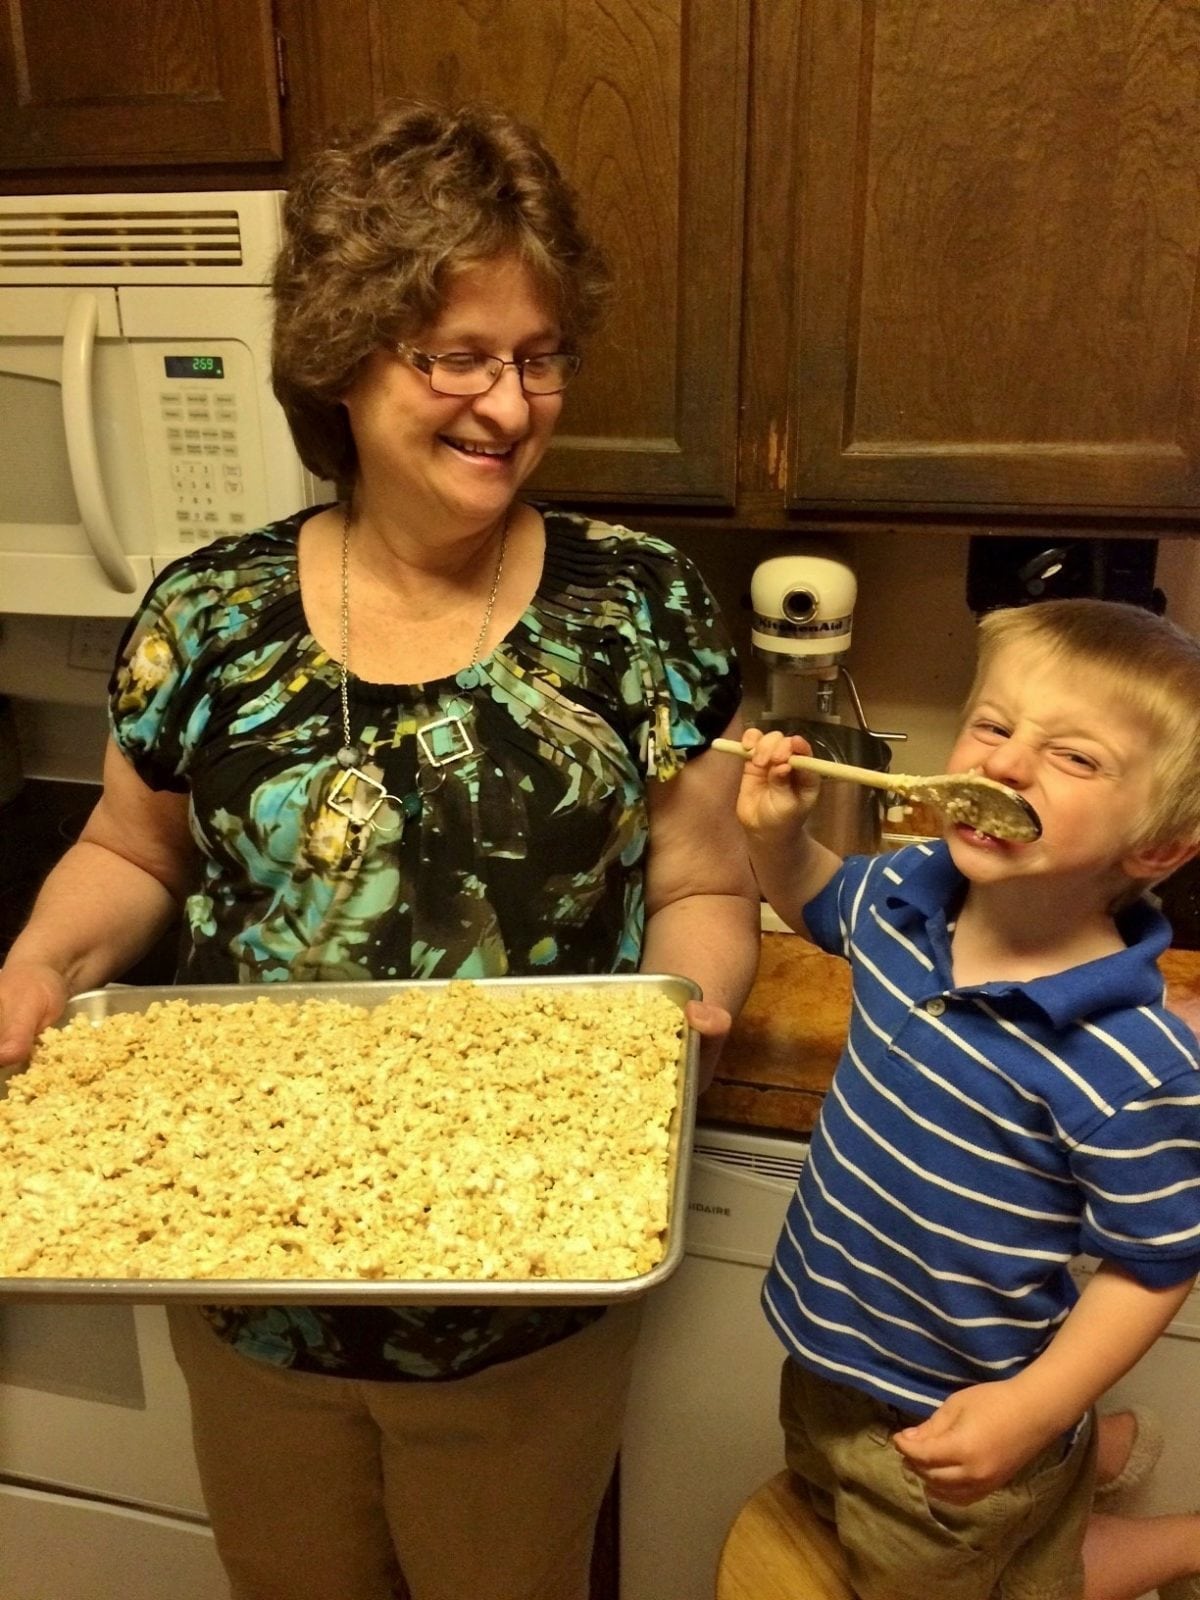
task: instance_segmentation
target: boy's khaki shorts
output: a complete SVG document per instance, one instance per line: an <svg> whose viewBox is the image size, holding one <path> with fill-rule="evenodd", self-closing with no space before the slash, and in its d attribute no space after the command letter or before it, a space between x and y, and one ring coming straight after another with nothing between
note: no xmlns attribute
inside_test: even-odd
<svg viewBox="0 0 1200 1600"><path fill-rule="evenodd" d="M920 1480L891 1442L891 1433L918 1420L853 1389L827 1382L789 1359L783 1365L780 1408L788 1466L806 1481L816 1511L835 1525L847 1555L851 1582L861 1600L990 1600L1078 1600L1083 1591L1082 1540L1091 1512L1095 1459L1095 1429L1092 1415L1069 1448L1060 1439L1023 1468L1011 1483L966 1507L928 1499Z"/></svg>

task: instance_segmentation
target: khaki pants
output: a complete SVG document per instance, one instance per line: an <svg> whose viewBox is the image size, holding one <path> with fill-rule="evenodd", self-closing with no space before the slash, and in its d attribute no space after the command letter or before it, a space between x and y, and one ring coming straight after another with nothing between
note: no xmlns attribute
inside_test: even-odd
<svg viewBox="0 0 1200 1600"><path fill-rule="evenodd" d="M616 1456L641 1306L611 1307L595 1324L549 1348L461 1379L426 1383L356 1381L283 1369L240 1355L218 1337L195 1307L175 1307L168 1311L174 1348L190 1389L197 1460L218 1549L236 1600L461 1600L586 1600L594 1523Z"/></svg>
<svg viewBox="0 0 1200 1600"><path fill-rule="evenodd" d="M848 1559L851 1584L862 1600L909 1600L918 1595L944 1600L1076 1600L1083 1594L1082 1541L1091 1512L1095 1456L1094 1429L1091 1418L1068 1449L1058 1440L1020 1470L1009 1484L964 1507L927 1496L919 1479L890 1441L893 1430L916 1421L861 1392L829 1382L788 1359L783 1363L780 1408L788 1465L807 1482L815 1509L835 1524Z"/></svg>

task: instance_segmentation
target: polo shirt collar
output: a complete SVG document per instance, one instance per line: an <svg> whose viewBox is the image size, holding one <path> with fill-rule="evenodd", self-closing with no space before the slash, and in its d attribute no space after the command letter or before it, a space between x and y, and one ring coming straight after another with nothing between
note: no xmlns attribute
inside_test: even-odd
<svg viewBox="0 0 1200 1600"><path fill-rule="evenodd" d="M1063 1027L1086 1015L1094 1015L1113 1008L1160 1003L1164 984L1156 960L1172 940L1169 921L1144 897L1117 915L1117 925L1127 948L1060 973L1026 982L979 986L992 995L1019 995L1038 1007L1056 1027ZM899 912L909 909L925 924L927 937L936 944L938 928L945 930L945 917L960 897L966 880L954 865L944 841L937 841L906 873L899 884L889 883L882 899Z"/></svg>

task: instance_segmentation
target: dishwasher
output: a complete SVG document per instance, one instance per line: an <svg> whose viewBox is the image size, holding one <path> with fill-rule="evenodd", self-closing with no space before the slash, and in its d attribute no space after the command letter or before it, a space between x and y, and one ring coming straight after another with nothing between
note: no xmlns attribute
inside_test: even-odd
<svg viewBox="0 0 1200 1600"><path fill-rule="evenodd" d="M719 1553L733 1519L754 1490L784 1466L782 1437L776 1418L778 1377L783 1351L759 1307L759 1292L787 1206L807 1153L807 1142L799 1137L698 1126L695 1133L684 1260L672 1278L648 1295L620 1464L620 1600L713 1600ZM1164 1424L1165 1449L1155 1474L1119 1508L1132 1514L1190 1511L1200 1506L1195 1444L1200 1435L1200 1288L1195 1288L1155 1348L1103 1399L1102 1411L1139 1403L1155 1410ZM1081 1284L1096 1264L1083 1259L1075 1267Z"/></svg>
<svg viewBox="0 0 1200 1600"><path fill-rule="evenodd" d="M807 1151L807 1142L795 1136L738 1132L699 1124L695 1130L683 1261L670 1279L647 1295L620 1461L620 1600L713 1600L718 1556L729 1526L749 1494L785 1464L777 1413L778 1376L784 1352L758 1306L762 1281Z"/></svg>

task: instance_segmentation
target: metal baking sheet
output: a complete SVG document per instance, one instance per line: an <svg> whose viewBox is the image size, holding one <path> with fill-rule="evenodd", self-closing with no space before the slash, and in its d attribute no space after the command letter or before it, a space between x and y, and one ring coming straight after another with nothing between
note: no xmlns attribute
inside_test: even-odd
<svg viewBox="0 0 1200 1600"><path fill-rule="evenodd" d="M683 1257L688 1182L698 1091L699 1036L685 1024L680 1048L676 1102L671 1121L668 1163L668 1218L663 1257L650 1271L624 1280L555 1279L521 1280L204 1279L0 1277L0 1301L117 1301L131 1303L307 1304L500 1305L603 1304L638 1298L673 1274ZM595 991L601 1005L616 991L638 988L660 991L682 1009L688 1000L701 997L697 984L674 975L639 974L620 976L387 981L355 983L288 983L135 987L116 985L79 994L70 1002L57 1027L80 1015L99 1020L114 1014L145 1011L155 1001L182 1000L195 1004L234 1004L262 998L280 1004L312 999L347 1002L372 1008L409 989L447 988L451 982L470 981L479 988L540 991L553 988ZM0 1074L0 1093L16 1069Z"/></svg>

